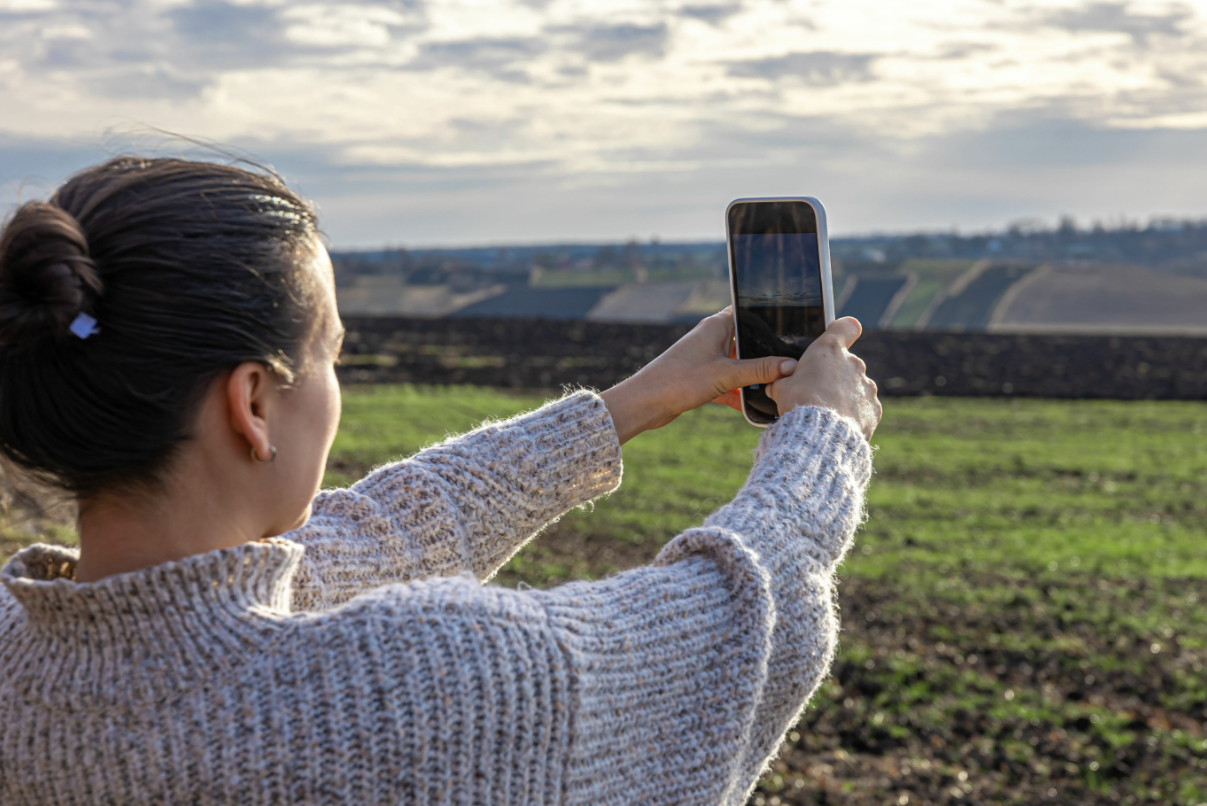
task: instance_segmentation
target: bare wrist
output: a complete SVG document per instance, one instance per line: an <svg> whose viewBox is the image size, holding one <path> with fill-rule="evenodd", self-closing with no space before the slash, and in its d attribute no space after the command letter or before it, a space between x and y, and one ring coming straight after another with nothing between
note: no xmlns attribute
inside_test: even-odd
<svg viewBox="0 0 1207 806"><path fill-rule="evenodd" d="M659 403L639 384L633 383L635 376L605 391L600 395L609 411L621 445L644 431L659 427L674 418L666 418Z"/></svg>

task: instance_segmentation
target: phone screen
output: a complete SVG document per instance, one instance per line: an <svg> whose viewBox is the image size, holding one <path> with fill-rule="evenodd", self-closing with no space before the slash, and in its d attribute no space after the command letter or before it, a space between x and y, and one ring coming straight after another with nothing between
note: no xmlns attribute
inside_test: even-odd
<svg viewBox="0 0 1207 806"><path fill-rule="evenodd" d="M729 209L730 257L733 268L734 297L737 301L737 340L740 359L779 356L799 359L809 344L825 331L820 252L815 212L805 201L738 202ZM757 385L744 388L746 414L754 422L765 425L778 419L778 408L762 387Z"/></svg>

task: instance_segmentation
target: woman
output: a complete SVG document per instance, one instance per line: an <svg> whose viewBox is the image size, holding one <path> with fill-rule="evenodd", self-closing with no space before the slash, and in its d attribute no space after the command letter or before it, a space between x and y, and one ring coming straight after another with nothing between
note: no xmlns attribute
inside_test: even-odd
<svg viewBox="0 0 1207 806"><path fill-rule="evenodd" d="M487 803L530 804L741 803L829 666L836 636L831 577L860 519L879 404L859 360L845 351L860 333L854 320L840 320L796 362L730 360L730 316L712 316L639 374L600 395L584 390L507 421L491 423L372 473L351 488L316 493L341 410L334 370L341 339L329 259L318 239L313 211L274 177L215 164L122 158L78 174L49 201L20 207L0 238L0 445L9 458L78 497L80 548L34 545L13 556L0 575L0 801L7 804L180 803ZM482 586L533 534L571 508L615 489L621 477L620 444L732 389L766 382L784 417L762 436L749 481L732 502L671 542L650 567L542 592Z"/></svg>

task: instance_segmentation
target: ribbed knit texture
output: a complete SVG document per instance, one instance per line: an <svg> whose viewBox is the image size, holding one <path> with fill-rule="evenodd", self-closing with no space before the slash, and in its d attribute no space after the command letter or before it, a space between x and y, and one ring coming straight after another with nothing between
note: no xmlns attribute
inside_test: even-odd
<svg viewBox="0 0 1207 806"><path fill-rule="evenodd" d="M871 452L852 424L821 408L796 409L763 434L750 479L734 501L670 543L651 567L544 591L516 591L480 584L549 521L620 483L620 445L599 397L584 391L507 421L490 424L374 472L350 489L322 493L308 526L287 535L83 584L73 582L75 551L41 544L18 552L0 573L0 804L638 804L740 804L829 666L836 637L832 576L861 517Z"/></svg>

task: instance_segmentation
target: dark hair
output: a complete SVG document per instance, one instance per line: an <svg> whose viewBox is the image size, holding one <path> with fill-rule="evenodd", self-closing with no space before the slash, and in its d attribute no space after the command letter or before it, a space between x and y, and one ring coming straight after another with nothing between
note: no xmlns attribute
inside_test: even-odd
<svg viewBox="0 0 1207 806"><path fill-rule="evenodd" d="M300 352L313 329L313 278L306 268L318 230L313 210L274 174L214 163L122 157L81 172L66 182L48 202L30 202L18 208L0 236L0 449L10 460L81 499L129 485L154 484L175 449L189 437L198 404L214 379L244 361L258 361L270 366L284 383L293 383ZM97 330L83 339L89 322L94 317Z"/></svg>

